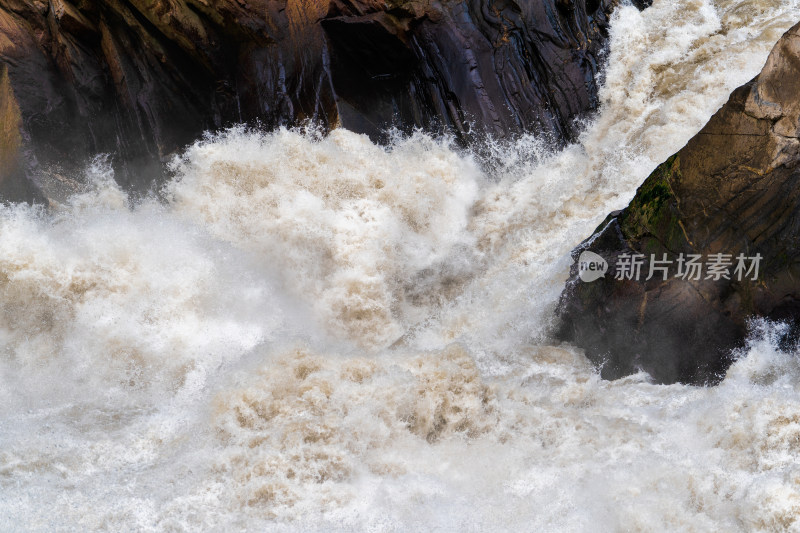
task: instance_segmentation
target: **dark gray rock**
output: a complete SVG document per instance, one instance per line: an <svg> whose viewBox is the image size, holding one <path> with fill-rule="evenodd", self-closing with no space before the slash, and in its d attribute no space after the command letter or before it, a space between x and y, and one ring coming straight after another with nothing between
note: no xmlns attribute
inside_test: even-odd
<svg viewBox="0 0 800 533"><path fill-rule="evenodd" d="M562 142L577 136L576 120L597 107L597 80L607 35L608 16L615 0L547 0L532 2L501 0L428 1L316 0L301 3L282 0L56 0L0 0L0 58L8 79L6 98L18 112L15 164L0 167L0 178L6 199L31 198L37 188L49 195L54 183L70 183L67 179L46 180L45 176L68 176L98 152L113 153L118 180L131 189L144 189L161 174L162 159L207 131L242 122L270 128L310 119L328 127L339 125L377 137L390 125L449 130L464 140L476 132L501 136L529 129L545 133Z"/></svg>

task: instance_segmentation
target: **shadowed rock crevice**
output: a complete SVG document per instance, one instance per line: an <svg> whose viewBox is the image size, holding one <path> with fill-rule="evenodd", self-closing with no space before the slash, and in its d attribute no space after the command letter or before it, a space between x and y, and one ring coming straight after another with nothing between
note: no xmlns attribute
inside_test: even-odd
<svg viewBox="0 0 800 533"><path fill-rule="evenodd" d="M749 318L762 317L789 322L791 327L785 343L793 343L800 323L800 95L800 24L788 31L772 51L762 72L752 81L734 91L727 102L689 143L650 174L626 210L608 217L596 234L573 252L576 259L584 249L600 254L609 262L609 276L587 284L578 279L578 265L574 265L559 306L561 324L558 336L584 348L588 357L601 367L602 376L613 379L644 369L658 382L712 383L721 379L732 360L732 351L744 344ZM699 254L706 264L712 254L730 254L729 279L709 279L705 268L700 280L678 278L675 265L666 282L660 273L647 282L650 257L677 259L680 255ZM621 254L644 254L641 279L614 279ZM738 254L748 257L760 256L758 276L735 275Z"/></svg>

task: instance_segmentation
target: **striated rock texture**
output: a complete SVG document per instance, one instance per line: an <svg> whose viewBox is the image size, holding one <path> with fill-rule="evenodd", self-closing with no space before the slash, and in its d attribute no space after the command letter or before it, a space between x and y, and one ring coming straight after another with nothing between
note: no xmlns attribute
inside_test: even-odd
<svg viewBox="0 0 800 533"><path fill-rule="evenodd" d="M752 81L734 91L728 101L687 145L653 172L624 211L609 216L597 233L574 251L576 259L584 249L600 254L609 262L609 275L591 283L580 282L576 264L560 302L560 337L584 348L589 358L601 366L604 378L617 378L644 368L659 382L710 383L720 379L731 362L731 350L743 344L749 317L765 317L789 322L795 330L784 341L795 342L800 317L800 99L800 23L785 34L772 51L762 72ZM667 282L658 270L649 282L649 256L676 261L681 254L701 254L705 267L700 281L677 278L677 264L672 265ZM640 281L615 279L618 262L623 254L644 253L646 260ZM708 279L709 254L731 254L730 279ZM762 256L758 277L734 275L739 253L746 257ZM748 269L753 261L744 261Z"/></svg>
<svg viewBox="0 0 800 533"><path fill-rule="evenodd" d="M533 129L567 141L577 134L576 120L595 108L599 62L606 43L608 16L615 0L463 0L457 1L403 0L0 0L0 110L3 114L0 185L4 199L31 197L31 185L20 181L26 177L47 195L57 195L58 187L69 186L71 165L80 167L92 153L113 152L119 181L135 188L148 185L143 176L160 176L160 160L206 131L241 121L270 128L312 119L328 127L337 124L375 136L387 126L446 128L463 137L473 127L499 135Z"/></svg>

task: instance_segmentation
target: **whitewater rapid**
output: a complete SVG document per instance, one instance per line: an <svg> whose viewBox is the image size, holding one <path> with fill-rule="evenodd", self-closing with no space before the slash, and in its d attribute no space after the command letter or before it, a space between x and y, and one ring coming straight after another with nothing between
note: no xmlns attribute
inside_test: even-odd
<svg viewBox="0 0 800 533"><path fill-rule="evenodd" d="M399 135L386 147L340 128L325 136L313 129L260 132L237 128L201 139L172 161L173 179L157 194L133 201L115 184L108 157L99 156L88 168L78 192L46 208L18 205L0 207L0 531L361 531L673 531L800 530L800 359L777 349L781 325L756 322L748 345L718 388L652 385L644 374L602 382L580 351L548 339L552 315L571 262L569 252L612 210L624 207L649 172L697 132L733 89L752 78L781 34L800 18L797 2L717 0L657 0L644 13L624 4L615 11L601 110L576 144L557 152L531 136L464 149L425 134Z"/></svg>

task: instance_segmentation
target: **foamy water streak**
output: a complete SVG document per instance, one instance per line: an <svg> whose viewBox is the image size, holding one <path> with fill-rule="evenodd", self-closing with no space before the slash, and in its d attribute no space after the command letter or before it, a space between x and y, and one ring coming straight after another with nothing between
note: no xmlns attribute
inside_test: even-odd
<svg viewBox="0 0 800 533"><path fill-rule="evenodd" d="M150 199L132 206L101 157L88 171L85 190L49 213L22 206L0 207L0 527L3 531L116 530L466 530L799 530L800 502L800 367L795 356L777 350L782 326L757 322L750 344L719 387L651 386L644 374L613 382L601 382L578 350L548 346L545 333L569 263L568 253L610 210L622 207L651 169L696 132L733 89L757 73L773 43L800 15L794 3L658 1L644 13L622 6L615 16L602 112L576 145L554 154L532 137L480 147L497 155L487 172L474 158L422 133L381 147L342 129L324 137L314 132L233 130L199 141L174 162L175 180L165 188L166 203Z"/></svg>

